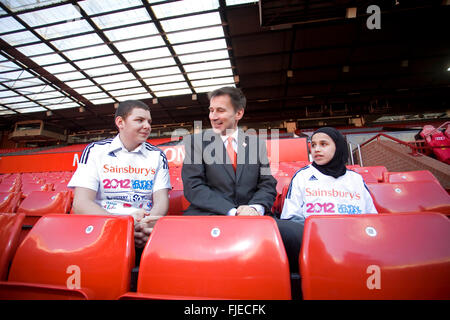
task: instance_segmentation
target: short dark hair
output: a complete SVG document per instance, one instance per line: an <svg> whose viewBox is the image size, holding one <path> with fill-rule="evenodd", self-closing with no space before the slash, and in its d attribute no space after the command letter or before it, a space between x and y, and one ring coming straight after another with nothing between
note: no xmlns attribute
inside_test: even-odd
<svg viewBox="0 0 450 320"><path fill-rule="evenodd" d="M246 98L241 90L241 89L233 87L223 87L213 91L208 94L208 98L211 99L216 96L229 95L230 99L235 111L236 112L240 110L245 108L246 104Z"/></svg>
<svg viewBox="0 0 450 320"><path fill-rule="evenodd" d="M125 100L127 101L120 102L118 107L115 113L115 119L119 116L123 118L124 119L126 119L133 109L138 108L140 108L150 112L150 109L147 104L143 103L142 101L136 100Z"/></svg>

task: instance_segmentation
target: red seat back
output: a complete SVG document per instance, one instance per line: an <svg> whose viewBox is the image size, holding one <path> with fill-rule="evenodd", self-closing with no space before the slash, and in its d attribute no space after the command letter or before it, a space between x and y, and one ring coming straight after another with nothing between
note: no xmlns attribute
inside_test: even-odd
<svg viewBox="0 0 450 320"><path fill-rule="evenodd" d="M432 181L416 181L414 182L382 183L372 184L367 184L378 212L383 213L410 212L427 211L438 212L446 214L450 214L450 196L442 186L438 182Z"/></svg>
<svg viewBox="0 0 450 320"><path fill-rule="evenodd" d="M132 216L59 215L55 214L50 214L41 218L31 230L18 249L12 263L7 283L0 291L0 298L15 299L31 298L36 299L42 299L60 292L61 297L70 296L64 291L71 290L79 290L90 299L115 299L129 290L131 275L131 270L134 266L134 224ZM18 285L23 290L17 290Z"/></svg>
<svg viewBox="0 0 450 320"><path fill-rule="evenodd" d="M0 213L0 281L6 280L8 271L9 265L16 250L19 243L19 238L24 218L24 214L20 214Z"/></svg>
<svg viewBox="0 0 450 320"><path fill-rule="evenodd" d="M61 213L59 214L67 213L70 205L70 196L68 192L44 191L32 191L22 202L18 208L17 212L22 212L28 215L37 216L41 216L50 213Z"/></svg>
<svg viewBox="0 0 450 320"><path fill-rule="evenodd" d="M274 219L270 217L225 217L215 216L187 217L162 217L157 223L144 250L140 265L137 292L146 295L150 298L171 298L182 297L210 299L291 299L289 266L281 238Z"/></svg>
<svg viewBox="0 0 450 320"><path fill-rule="evenodd" d="M448 137L446 138L449 138L450 140L450 123L447 124L444 134Z"/></svg>
<svg viewBox="0 0 450 320"><path fill-rule="evenodd" d="M22 197L21 192L0 192L0 212L5 213L15 213L19 205L21 198Z"/></svg>
<svg viewBox="0 0 450 320"><path fill-rule="evenodd" d="M384 173L387 172L387 168L384 166L368 166L364 167L354 167L350 170L357 172L364 176L365 175L371 174L378 182L383 182L384 180ZM372 181L365 181L366 183L370 183Z"/></svg>
<svg viewBox="0 0 450 320"><path fill-rule="evenodd" d="M277 197L276 202L278 199L278 209L280 213L282 212L284 205L285 200L289 189L289 185L285 185L283 188L282 192L279 196L278 194Z"/></svg>
<svg viewBox="0 0 450 320"><path fill-rule="evenodd" d="M436 129L434 126L430 125L425 125L422 129L420 133L419 134L426 142L430 143L431 141L431 135Z"/></svg>
<svg viewBox="0 0 450 320"><path fill-rule="evenodd" d="M443 133L439 131L437 132L432 134L431 136L431 140L429 143L430 146L435 147L442 147L440 148L433 148L433 152L438 160L439 160L448 164L450 164L450 138L449 138Z"/></svg>
<svg viewBox="0 0 450 320"><path fill-rule="evenodd" d="M304 299L450 299L450 220L443 215L436 213L406 213L394 215L390 214L341 216L311 216L306 219L300 261L303 295Z"/></svg>
<svg viewBox="0 0 450 320"><path fill-rule="evenodd" d="M31 192L36 191L52 191L53 189L53 184L51 183L23 183L21 189L22 194L25 199Z"/></svg>
<svg viewBox="0 0 450 320"><path fill-rule="evenodd" d="M385 182L390 183L402 182L425 181L434 181L438 183L440 182L437 179L430 171L426 170L420 170L418 171L393 172L388 172L384 173L385 181Z"/></svg>
<svg viewBox="0 0 450 320"><path fill-rule="evenodd" d="M8 178L10 179L4 179L0 184L0 192L19 192L21 188L21 185L20 178L12 179Z"/></svg>

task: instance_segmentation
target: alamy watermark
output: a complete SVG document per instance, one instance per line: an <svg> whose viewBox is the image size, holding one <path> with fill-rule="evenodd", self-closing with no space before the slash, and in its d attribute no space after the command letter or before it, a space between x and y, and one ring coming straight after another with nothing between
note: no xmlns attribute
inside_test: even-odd
<svg viewBox="0 0 450 320"><path fill-rule="evenodd" d="M377 265L369 265L366 270L366 273L371 275L367 278L366 283L366 285L369 290L373 290L376 289L380 290L381 288L381 270L379 266Z"/></svg>
<svg viewBox="0 0 450 320"><path fill-rule="evenodd" d="M366 13L371 14L368 18L366 22L366 24L367 28L371 30L376 29L381 29L381 11L379 6L377 5L371 5L367 7Z"/></svg>

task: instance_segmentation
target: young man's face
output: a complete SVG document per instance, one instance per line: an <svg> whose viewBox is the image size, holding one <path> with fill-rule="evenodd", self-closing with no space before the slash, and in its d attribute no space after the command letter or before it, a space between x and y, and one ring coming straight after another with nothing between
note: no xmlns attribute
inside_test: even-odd
<svg viewBox="0 0 450 320"><path fill-rule="evenodd" d="M226 135L228 129L229 131L228 133L234 132L236 130L238 122L242 117L245 111L242 109L236 112L233 106L229 95L214 96L210 101L209 112L209 117L213 131L217 133L222 135Z"/></svg>
<svg viewBox="0 0 450 320"><path fill-rule="evenodd" d="M125 147L132 149L136 148L141 143L146 141L151 131L151 123L152 119L149 111L141 108L134 108L126 118L118 117L116 119L116 124L119 129L120 136Z"/></svg>

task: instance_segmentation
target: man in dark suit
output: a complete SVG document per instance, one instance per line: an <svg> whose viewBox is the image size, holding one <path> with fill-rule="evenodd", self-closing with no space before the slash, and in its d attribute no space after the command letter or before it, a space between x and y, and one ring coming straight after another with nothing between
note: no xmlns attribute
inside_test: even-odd
<svg viewBox="0 0 450 320"><path fill-rule="evenodd" d="M247 134L238 128L238 123L243 117L246 103L246 99L241 90L233 87L223 87L210 93L209 117L212 129L184 138L185 150L185 157L182 172L182 176L185 198L191 203L184 215L271 215L271 209L276 196L276 181L271 174L270 170L265 141L260 140L256 135ZM303 230L303 226L288 220L276 220L290 261L291 272L298 271L298 258Z"/></svg>
<svg viewBox="0 0 450 320"><path fill-rule="evenodd" d="M270 173L270 169L267 157L265 142L258 139L256 135L251 136L246 134L241 130L236 130L237 139L230 143L236 147L237 153L235 170L232 163L233 159L228 156L227 149L230 142L222 140L221 134L217 134L212 130L206 130L205 132L195 135L190 139L185 139L186 160L183 165L182 174L185 196L191 204L184 214L189 215L263 215L270 211L276 196L276 181ZM203 157L200 161L196 161L195 155Z"/></svg>

